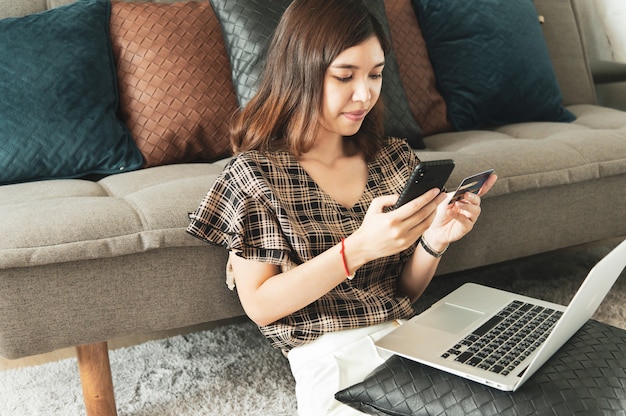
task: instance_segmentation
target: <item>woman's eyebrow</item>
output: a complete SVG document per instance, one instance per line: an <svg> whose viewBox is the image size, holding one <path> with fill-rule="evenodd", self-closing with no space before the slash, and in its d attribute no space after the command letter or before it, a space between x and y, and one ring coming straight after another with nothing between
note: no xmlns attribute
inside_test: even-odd
<svg viewBox="0 0 626 416"><path fill-rule="evenodd" d="M339 63L335 64L331 64L332 69L333 68L344 69L359 69L359 66L351 64L346 64ZM381 67L385 65L385 61L383 61L373 66L373 68L377 68Z"/></svg>

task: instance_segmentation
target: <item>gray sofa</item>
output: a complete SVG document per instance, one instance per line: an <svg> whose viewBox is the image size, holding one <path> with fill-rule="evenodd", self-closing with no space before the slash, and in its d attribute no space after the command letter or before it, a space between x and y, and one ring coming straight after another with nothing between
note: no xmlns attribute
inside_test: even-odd
<svg viewBox="0 0 626 416"><path fill-rule="evenodd" d="M76 345L88 412L115 414L106 342L115 338L188 326L241 316L243 312L236 295L225 287L226 251L194 239L185 232L189 212L194 211L228 157L208 162L180 163L149 167L96 179L83 178L33 181L0 186L0 355L11 360ZM574 0L535 0L536 7L545 20L543 29L566 108L578 117L573 123L525 122L459 132L449 130L424 137L426 148L415 150L422 160L453 158L457 165L449 183L453 186L466 176L493 167L500 177L496 186L484 200L482 217L471 235L450 247L441 264L439 274L464 270L557 249L626 234L626 112L596 105L594 85L580 27L581 16ZM0 0L0 17L19 16L41 11L68 1L40 0Z"/></svg>

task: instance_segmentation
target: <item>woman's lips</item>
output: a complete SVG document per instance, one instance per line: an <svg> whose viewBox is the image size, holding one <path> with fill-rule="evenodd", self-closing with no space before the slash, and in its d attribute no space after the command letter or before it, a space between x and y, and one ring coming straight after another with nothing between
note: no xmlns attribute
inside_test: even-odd
<svg viewBox="0 0 626 416"><path fill-rule="evenodd" d="M342 114L347 118L352 121L362 121L367 114L367 110L360 110L358 111L346 112Z"/></svg>

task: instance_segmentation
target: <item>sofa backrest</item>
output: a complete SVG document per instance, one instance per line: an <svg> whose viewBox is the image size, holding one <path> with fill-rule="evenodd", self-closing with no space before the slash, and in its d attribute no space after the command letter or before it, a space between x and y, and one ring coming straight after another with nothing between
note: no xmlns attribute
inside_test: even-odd
<svg viewBox="0 0 626 416"><path fill-rule="evenodd" d="M545 19L543 26L545 36L553 62L554 69L561 89L565 105L592 103L596 102L594 86L587 58L583 37L579 28L581 8L576 6L577 0L535 0L535 4L538 11ZM0 0L0 18L11 16L21 16L72 2L73 0ZM153 0L153 2L172 3L172 0Z"/></svg>
<svg viewBox="0 0 626 416"><path fill-rule="evenodd" d="M538 13L544 17L543 29L545 38L551 55L554 69L563 97L564 105L582 104L584 103L591 104L596 102L595 91L583 38L580 28L581 12L576 0L534 0Z"/></svg>

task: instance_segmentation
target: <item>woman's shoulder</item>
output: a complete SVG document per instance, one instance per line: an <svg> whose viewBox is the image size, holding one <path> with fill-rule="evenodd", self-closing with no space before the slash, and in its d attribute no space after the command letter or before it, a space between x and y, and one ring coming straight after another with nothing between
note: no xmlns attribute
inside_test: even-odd
<svg viewBox="0 0 626 416"><path fill-rule="evenodd" d="M276 183L290 183L289 177L300 175L297 162L293 156L286 152L266 152L253 150L240 153L234 156L225 167L218 180L227 186L235 192L241 192L253 195L265 194L269 192L275 192Z"/></svg>
<svg viewBox="0 0 626 416"><path fill-rule="evenodd" d="M255 150L250 150L238 154L233 157L226 166L224 170L232 173L245 171L258 172L263 172L274 171L278 169L285 169L294 164L294 158L285 152L266 152Z"/></svg>

